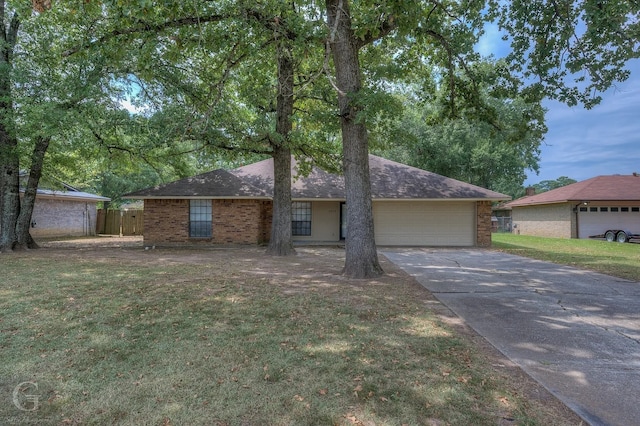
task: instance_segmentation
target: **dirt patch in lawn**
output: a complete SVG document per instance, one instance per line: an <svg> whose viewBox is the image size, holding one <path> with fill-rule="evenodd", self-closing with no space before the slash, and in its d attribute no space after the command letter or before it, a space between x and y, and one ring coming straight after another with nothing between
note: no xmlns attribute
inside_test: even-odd
<svg viewBox="0 0 640 426"><path fill-rule="evenodd" d="M434 313L441 323L455 334L471 344L480 359L486 363L487 374L504 381L512 394L524 400L527 412L541 413L541 419L552 419L554 424L584 424L579 417L466 325L414 279L381 256L381 262L386 274L378 279L368 280L350 280L343 277L340 272L344 262L344 249L337 247L309 246L297 248L297 256L278 258L267 256L261 247L240 247L181 249L143 249L141 237L97 237L89 238L45 241L41 243L42 250L37 251L38 258L53 260L62 259L76 259L84 264L94 262L98 264L112 263L131 267L174 264L203 266L212 272L222 270L230 278L248 276L268 280L271 286L284 294L298 295L311 294L342 303L347 302L352 309L360 309L362 318L369 316L374 320L377 313L369 308L371 299L386 299L391 304L412 300ZM163 283L176 284L207 279L206 270L195 276L180 274L162 276ZM506 401L504 411L494 413L501 426L519 424L513 417ZM17 253L9 256L30 256L32 253ZM221 291L218 289L204 289L203 291ZM351 291L342 291L346 285Z"/></svg>

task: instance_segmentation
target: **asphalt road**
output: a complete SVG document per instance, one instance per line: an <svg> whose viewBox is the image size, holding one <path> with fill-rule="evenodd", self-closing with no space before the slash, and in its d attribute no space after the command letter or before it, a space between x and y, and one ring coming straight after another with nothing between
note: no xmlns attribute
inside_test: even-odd
<svg viewBox="0 0 640 426"><path fill-rule="evenodd" d="M640 425L640 284L601 274L481 249L382 249L382 254L413 276L464 321L591 425Z"/></svg>

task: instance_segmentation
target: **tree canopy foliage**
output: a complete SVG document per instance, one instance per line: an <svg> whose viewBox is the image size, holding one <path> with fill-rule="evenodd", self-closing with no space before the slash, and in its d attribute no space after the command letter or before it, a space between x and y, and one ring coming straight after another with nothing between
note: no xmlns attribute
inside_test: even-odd
<svg viewBox="0 0 640 426"><path fill-rule="evenodd" d="M522 190L522 185L526 178L526 170L537 171L541 144L545 135L544 111L540 101L527 101L515 93L510 93L500 89L493 77L503 63L484 62L476 65L476 75L483 73L485 77L478 79L480 103L458 102L455 114L451 114L446 84L426 101L419 90L412 90L412 96L404 96L404 112L395 123L393 132L396 137L381 145L380 151L389 157L411 165L516 197ZM405 142L398 143L398 138Z"/></svg>
<svg viewBox="0 0 640 426"><path fill-rule="evenodd" d="M548 191L555 189L572 184L578 182L573 179L566 176L562 176L554 180L544 180L540 182L533 185L536 191L536 193L540 193Z"/></svg>

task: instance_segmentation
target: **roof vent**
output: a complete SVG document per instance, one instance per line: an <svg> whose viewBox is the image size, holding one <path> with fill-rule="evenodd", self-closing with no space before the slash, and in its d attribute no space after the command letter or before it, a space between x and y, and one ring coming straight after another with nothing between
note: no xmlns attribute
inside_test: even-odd
<svg viewBox="0 0 640 426"><path fill-rule="evenodd" d="M638 177L638 172L634 172L632 173L634 177Z"/></svg>

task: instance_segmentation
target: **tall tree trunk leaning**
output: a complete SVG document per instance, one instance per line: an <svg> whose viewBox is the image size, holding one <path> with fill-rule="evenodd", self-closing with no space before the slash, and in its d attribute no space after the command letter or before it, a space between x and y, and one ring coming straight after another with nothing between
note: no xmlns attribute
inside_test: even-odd
<svg viewBox="0 0 640 426"><path fill-rule="evenodd" d="M346 259L343 275L353 278L369 278L379 276L384 273L378 259L375 241L368 156L368 138L365 123L358 119L358 108L353 100L363 87L358 52L359 46L351 27L351 20L348 0L326 0L326 4L329 29L329 42L334 62L338 94L343 146L343 168L345 180L347 216Z"/></svg>
<svg viewBox="0 0 640 426"><path fill-rule="evenodd" d="M289 139L292 128L292 120L294 101L294 66L291 51L288 40L280 40L277 47L278 77L278 87L276 111L276 135L278 139L272 142L274 167L273 210L271 235L267 251L268 255L285 256L295 254L292 239L291 211L292 207L291 198L291 151L289 147ZM276 36L285 36L278 34L278 29L276 26Z"/></svg>
<svg viewBox="0 0 640 426"><path fill-rule="evenodd" d="M35 249L39 247L30 234L30 228L33 210L37 193L38 186L42 172L44 157L48 148L51 138L40 136L37 139L33 150L29 177L22 200L16 226L16 241L14 245L14 249Z"/></svg>
<svg viewBox="0 0 640 426"><path fill-rule="evenodd" d="M11 78L12 58L20 22L16 13L10 21L9 27L7 29L5 15L9 12L5 11L5 2L0 0L0 35L2 39L0 45L0 210L0 252L13 250L16 240L16 226L20 208L19 185L19 159L17 151L18 142L13 129L13 107L11 85Z"/></svg>

